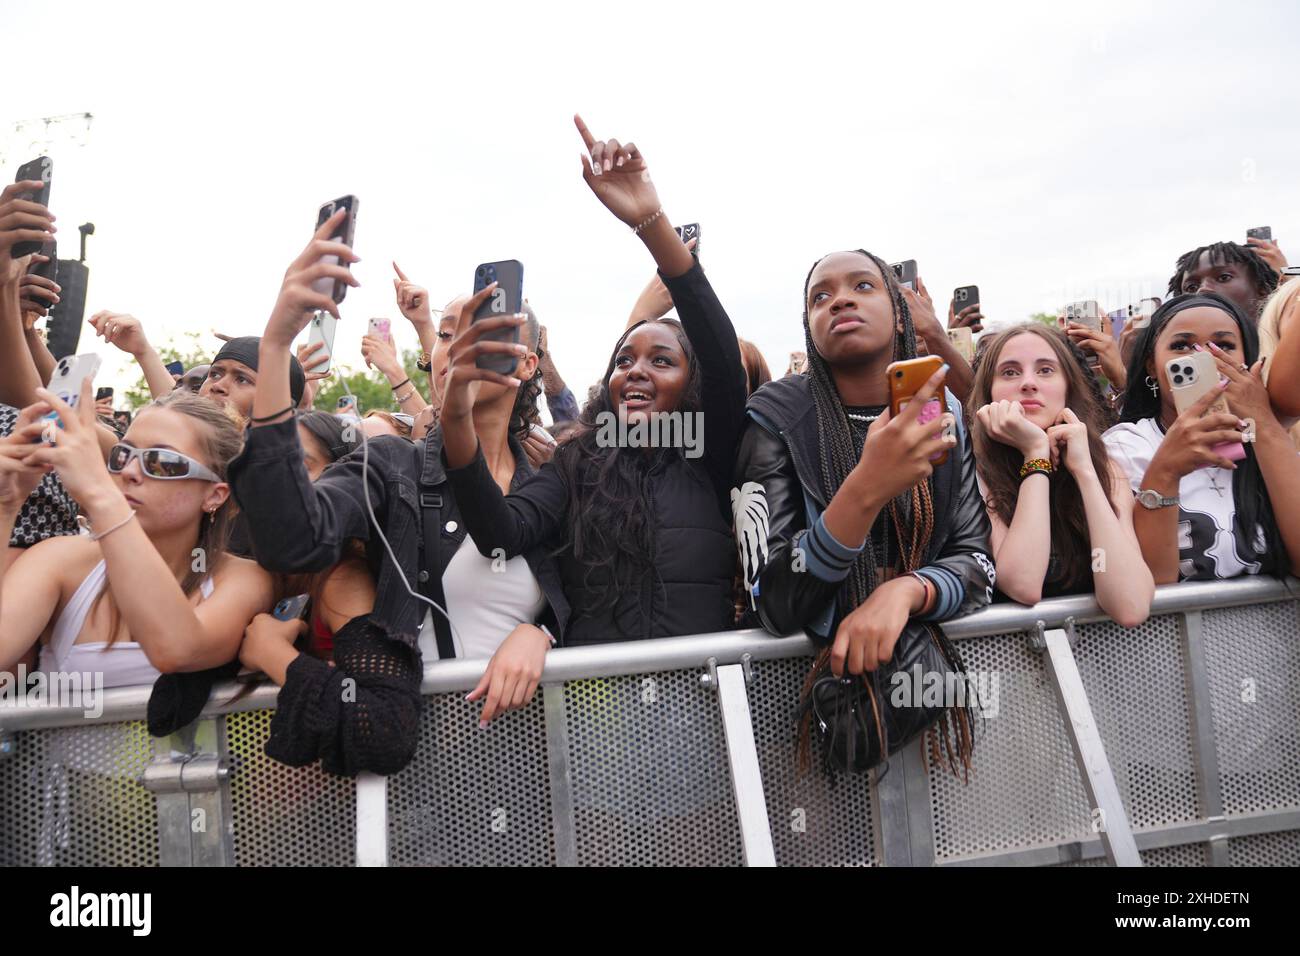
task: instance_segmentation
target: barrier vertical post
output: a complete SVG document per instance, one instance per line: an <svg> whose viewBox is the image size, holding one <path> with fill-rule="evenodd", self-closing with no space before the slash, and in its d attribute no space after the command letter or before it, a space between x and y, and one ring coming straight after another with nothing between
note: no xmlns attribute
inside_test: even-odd
<svg viewBox="0 0 1300 956"><path fill-rule="evenodd" d="M748 700L745 673L749 666L748 654L743 663L717 667L714 659L710 658L710 681L716 687L731 771L733 789L745 858L747 866L775 866L775 854Z"/></svg>

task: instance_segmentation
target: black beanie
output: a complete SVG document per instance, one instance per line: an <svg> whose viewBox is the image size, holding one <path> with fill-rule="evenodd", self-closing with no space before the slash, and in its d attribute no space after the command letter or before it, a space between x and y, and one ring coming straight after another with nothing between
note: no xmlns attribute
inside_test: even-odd
<svg viewBox="0 0 1300 956"><path fill-rule="evenodd" d="M258 367L260 336L242 336L227 341L213 359L212 364L225 359L238 362L256 371ZM299 404L305 391L306 379L302 366L294 356L290 356L290 388L292 401L295 406Z"/></svg>

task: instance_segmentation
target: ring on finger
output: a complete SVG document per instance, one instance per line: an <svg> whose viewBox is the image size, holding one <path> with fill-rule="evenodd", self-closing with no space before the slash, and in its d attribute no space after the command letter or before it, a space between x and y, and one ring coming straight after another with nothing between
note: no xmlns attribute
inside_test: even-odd
<svg viewBox="0 0 1300 956"><path fill-rule="evenodd" d="M1238 366L1239 371L1245 373L1249 372L1249 365L1243 363Z"/></svg>

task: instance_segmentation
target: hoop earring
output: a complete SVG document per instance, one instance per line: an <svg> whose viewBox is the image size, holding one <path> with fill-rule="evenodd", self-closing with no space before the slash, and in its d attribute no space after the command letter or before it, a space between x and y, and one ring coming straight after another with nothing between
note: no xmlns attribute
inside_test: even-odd
<svg viewBox="0 0 1300 956"><path fill-rule="evenodd" d="M1153 396L1153 398L1158 397L1158 384L1155 379L1148 375L1145 379L1145 384L1150 390Z"/></svg>

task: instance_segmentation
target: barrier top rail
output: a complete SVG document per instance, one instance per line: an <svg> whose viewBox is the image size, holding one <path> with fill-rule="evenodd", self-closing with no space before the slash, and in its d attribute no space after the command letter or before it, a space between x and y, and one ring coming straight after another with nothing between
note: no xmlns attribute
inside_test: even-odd
<svg viewBox="0 0 1300 956"><path fill-rule="evenodd" d="M751 660L779 659L810 654L814 646L804 635L778 638L759 628L697 635L557 649L547 654L542 684L700 667L711 659L719 665L741 662L748 655ZM942 624L945 634L956 640L1035 630L1040 623L1046 628L1061 627L1070 619L1079 624L1109 620L1092 595L1048 599L1031 607L1011 603L997 604ZM1300 580L1250 576L1226 581L1187 582L1156 587L1151 616L1300 598ZM151 685L109 689L101 693L102 712L90 718L82 706L59 706L25 700L0 702L0 731L121 722L145 719ZM216 686L202 717L274 708L280 688L266 681L249 691L246 684L230 682ZM434 661L425 664L421 690L426 695L473 689L489 662L485 659Z"/></svg>

